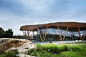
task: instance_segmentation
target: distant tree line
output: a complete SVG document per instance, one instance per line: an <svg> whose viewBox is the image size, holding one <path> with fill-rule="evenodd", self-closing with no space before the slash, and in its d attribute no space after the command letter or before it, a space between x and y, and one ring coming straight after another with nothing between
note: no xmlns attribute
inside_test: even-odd
<svg viewBox="0 0 86 57"><path fill-rule="evenodd" d="M25 39L23 38L26 38L22 35L14 35L13 38Z"/></svg>
<svg viewBox="0 0 86 57"><path fill-rule="evenodd" d="M4 29L0 27L0 38L12 38L13 37L13 33L12 29L7 29L9 30L4 31Z"/></svg>

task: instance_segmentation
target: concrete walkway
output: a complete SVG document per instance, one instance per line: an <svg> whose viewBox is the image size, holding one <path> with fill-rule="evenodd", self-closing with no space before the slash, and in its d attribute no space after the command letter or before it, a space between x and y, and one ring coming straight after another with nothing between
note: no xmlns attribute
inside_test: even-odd
<svg viewBox="0 0 86 57"><path fill-rule="evenodd" d="M74 41L52 41L52 43L57 44L67 43L71 43L80 42L86 42L86 40L74 40L76 41L72 40ZM51 42L49 41L39 42L38 40L38 42L33 40L30 42L37 43L35 44L39 43L43 45L44 44L49 44Z"/></svg>

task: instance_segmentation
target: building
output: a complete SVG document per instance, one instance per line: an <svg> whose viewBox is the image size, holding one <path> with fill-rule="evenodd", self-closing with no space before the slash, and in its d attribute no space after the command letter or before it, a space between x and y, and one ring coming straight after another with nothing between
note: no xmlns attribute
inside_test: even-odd
<svg viewBox="0 0 86 57"><path fill-rule="evenodd" d="M53 37L53 39L56 38L54 39L58 41L61 40L62 41L70 39L68 40L77 40L75 39L80 40L85 40L86 38L86 23L70 22L57 22L55 23L42 24L32 25L27 25L21 26L20 31L23 31L23 33L25 37L29 38L30 41L31 37L31 36L29 35L31 30L33 33L32 39L33 37L35 40L42 41L50 40L51 37L51 41ZM67 34L67 32L71 32L72 34L69 34L72 36L66 36ZM38 32L37 33L37 36L34 37L34 31ZM52 31L51 34L49 30L53 30L54 34L53 35ZM62 33L62 31L64 31L66 32L63 32L64 34L63 36ZM57 29L59 34L57 34L57 30L56 32ZM79 33L75 33L74 35L74 32L78 32ZM83 32L81 34L81 31L85 31ZM75 36L76 34L80 36ZM81 36L83 33L83 37ZM26 35L27 35L28 36L26 36ZM57 35L57 36L56 37L56 35Z"/></svg>

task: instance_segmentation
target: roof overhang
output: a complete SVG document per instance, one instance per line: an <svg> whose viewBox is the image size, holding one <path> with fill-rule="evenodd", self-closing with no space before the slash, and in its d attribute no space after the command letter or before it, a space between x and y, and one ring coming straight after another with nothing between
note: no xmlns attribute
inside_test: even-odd
<svg viewBox="0 0 86 57"><path fill-rule="evenodd" d="M49 29L50 28L58 29L59 26L59 29L66 30L69 25L68 31L78 31L78 26L80 29L81 30L86 30L86 23L73 22L55 22L57 23L53 23L43 24L31 25L27 25L21 26L20 30L23 31L37 31L37 26L39 30L43 29L47 29L47 25ZM58 28L57 26L58 24Z"/></svg>

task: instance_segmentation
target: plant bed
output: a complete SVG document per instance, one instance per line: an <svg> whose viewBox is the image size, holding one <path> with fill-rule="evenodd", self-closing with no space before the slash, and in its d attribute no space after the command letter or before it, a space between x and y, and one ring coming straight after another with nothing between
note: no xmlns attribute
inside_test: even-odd
<svg viewBox="0 0 86 57"><path fill-rule="evenodd" d="M59 46L55 44L44 44L46 45L37 44L37 48L35 49L33 49L29 50L27 54L32 56L45 57L81 57L79 56L84 57L86 56L85 52L86 54L86 45L72 46L74 45L70 46L66 45L61 45Z"/></svg>

